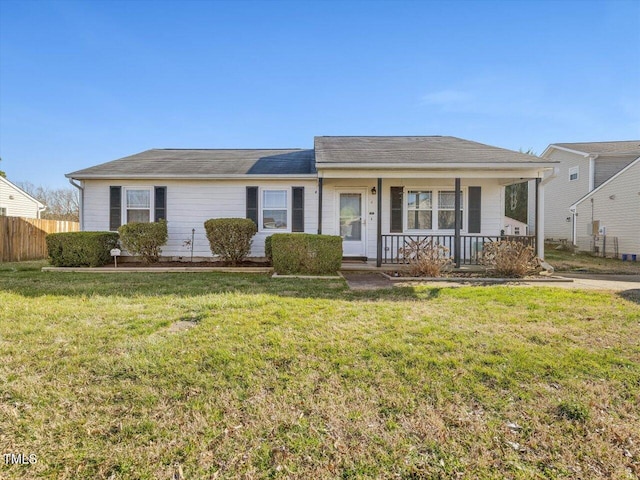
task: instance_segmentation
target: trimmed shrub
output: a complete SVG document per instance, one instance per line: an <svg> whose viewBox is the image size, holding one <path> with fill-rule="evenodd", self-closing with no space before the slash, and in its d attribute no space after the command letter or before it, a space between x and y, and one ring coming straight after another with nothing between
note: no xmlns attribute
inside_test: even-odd
<svg viewBox="0 0 640 480"><path fill-rule="evenodd" d="M144 263L155 263L159 261L162 246L166 244L168 237L167 223L165 219L159 221L150 223L134 222L123 225L118 229L122 246L131 254L141 257Z"/></svg>
<svg viewBox="0 0 640 480"><path fill-rule="evenodd" d="M272 243L271 236L269 236L265 238L265 257L271 262L273 258L272 251Z"/></svg>
<svg viewBox="0 0 640 480"><path fill-rule="evenodd" d="M334 274L340 269L342 260L342 238L338 236L294 233L292 234L275 234L271 236L272 261L275 272L279 274L308 274L317 275Z"/></svg>
<svg viewBox="0 0 640 480"><path fill-rule="evenodd" d="M111 261L110 250L116 247L118 242L118 233L112 232L66 232L62 233L51 233L46 236L46 241L51 264L60 267L74 267L85 266L96 267L105 265Z"/></svg>
<svg viewBox="0 0 640 480"><path fill-rule="evenodd" d="M521 242L517 241L502 240L484 245L481 263L498 276L520 278L534 272L538 266L533 248Z"/></svg>
<svg viewBox="0 0 640 480"><path fill-rule="evenodd" d="M421 241L412 241L408 243L406 247L402 248L400 252L404 260L409 266L409 272L411 276L418 277L424 276L433 277L439 277L444 271L448 270L452 267L453 263L447 247L434 243L432 239L425 239Z"/></svg>
<svg viewBox="0 0 640 480"><path fill-rule="evenodd" d="M204 224L211 251L215 255L219 255L223 261L229 261L233 266L240 262L249 254L253 237L257 232L257 226L251 219L239 218L220 218L216 219L209 219Z"/></svg>

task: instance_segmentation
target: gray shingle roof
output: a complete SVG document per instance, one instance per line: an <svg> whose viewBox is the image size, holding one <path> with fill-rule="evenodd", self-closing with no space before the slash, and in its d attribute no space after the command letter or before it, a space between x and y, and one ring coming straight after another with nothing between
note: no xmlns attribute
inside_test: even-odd
<svg viewBox="0 0 640 480"><path fill-rule="evenodd" d="M67 174L68 178L133 177L149 178L153 176L178 178L191 176L204 177L208 176L261 175L303 175L315 173L314 160L314 150L305 149L266 149L262 150L252 149L152 149L116 160Z"/></svg>
<svg viewBox="0 0 640 480"><path fill-rule="evenodd" d="M320 167L326 165L345 163L359 164L432 164L469 163L477 164L486 163L516 163L520 164L537 163L548 163L539 157L449 136L411 136L359 137L315 137L316 164Z"/></svg>
<svg viewBox="0 0 640 480"><path fill-rule="evenodd" d="M557 143L551 145L553 146L557 146L589 154L635 154L640 155L640 140L634 140L630 141L621 141L599 142L566 143Z"/></svg>

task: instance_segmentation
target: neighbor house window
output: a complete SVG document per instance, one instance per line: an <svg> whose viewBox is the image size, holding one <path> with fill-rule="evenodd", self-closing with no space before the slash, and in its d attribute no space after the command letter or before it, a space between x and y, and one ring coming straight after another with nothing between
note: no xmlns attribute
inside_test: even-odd
<svg viewBox="0 0 640 480"><path fill-rule="evenodd" d="M152 217L151 214L151 188L125 188L125 217L127 223L136 222L150 222Z"/></svg>
<svg viewBox="0 0 640 480"><path fill-rule="evenodd" d="M576 167L571 167L569 170L569 181L573 181L578 179L578 173L579 169L578 166L574 166Z"/></svg>
<svg viewBox="0 0 640 480"><path fill-rule="evenodd" d="M288 190L262 190L262 204L261 208L262 218L262 230L288 230Z"/></svg>
<svg viewBox="0 0 640 480"><path fill-rule="evenodd" d="M407 225L408 229L417 230L432 229L432 191L408 191L407 218Z"/></svg>
<svg viewBox="0 0 640 480"><path fill-rule="evenodd" d="M7 208L5 207L0 207L0 216L7 216Z"/></svg>
<svg viewBox="0 0 640 480"><path fill-rule="evenodd" d="M409 190L407 193L407 201L406 205L407 219L406 225L408 230L453 230L455 227L455 195L454 191L445 191ZM462 192L461 193L460 216L462 219L463 201Z"/></svg>

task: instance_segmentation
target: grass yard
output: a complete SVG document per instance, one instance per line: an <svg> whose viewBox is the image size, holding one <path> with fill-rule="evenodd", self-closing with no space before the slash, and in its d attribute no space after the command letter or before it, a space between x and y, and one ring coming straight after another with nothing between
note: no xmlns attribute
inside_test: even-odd
<svg viewBox="0 0 640 480"><path fill-rule="evenodd" d="M0 478L108 479L239 478L447 478L482 479L590 478L631 479L640 476L640 291L619 294L559 289L500 286L449 288L408 287L372 292L350 292L340 280L276 280L260 275L198 273L178 274L95 274L41 273L36 264L0 266L0 453L36 454L37 464L0 466Z"/></svg>
<svg viewBox="0 0 640 480"><path fill-rule="evenodd" d="M619 274L629 274L640 275L640 261L633 262L610 258L595 257L587 253L573 253L566 251L557 250L548 247L545 251L545 260L552 265L553 265L557 272L583 272L596 273Z"/></svg>

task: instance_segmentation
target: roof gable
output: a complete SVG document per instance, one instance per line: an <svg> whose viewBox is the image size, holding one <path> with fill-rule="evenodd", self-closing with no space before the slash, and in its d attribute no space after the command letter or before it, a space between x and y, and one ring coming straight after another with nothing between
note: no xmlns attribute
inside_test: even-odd
<svg viewBox="0 0 640 480"><path fill-rule="evenodd" d="M14 184L4 177L0 176L0 183L4 183L20 195L24 196L24 197L33 202L36 203L39 208L44 208L45 205L19 187Z"/></svg>

